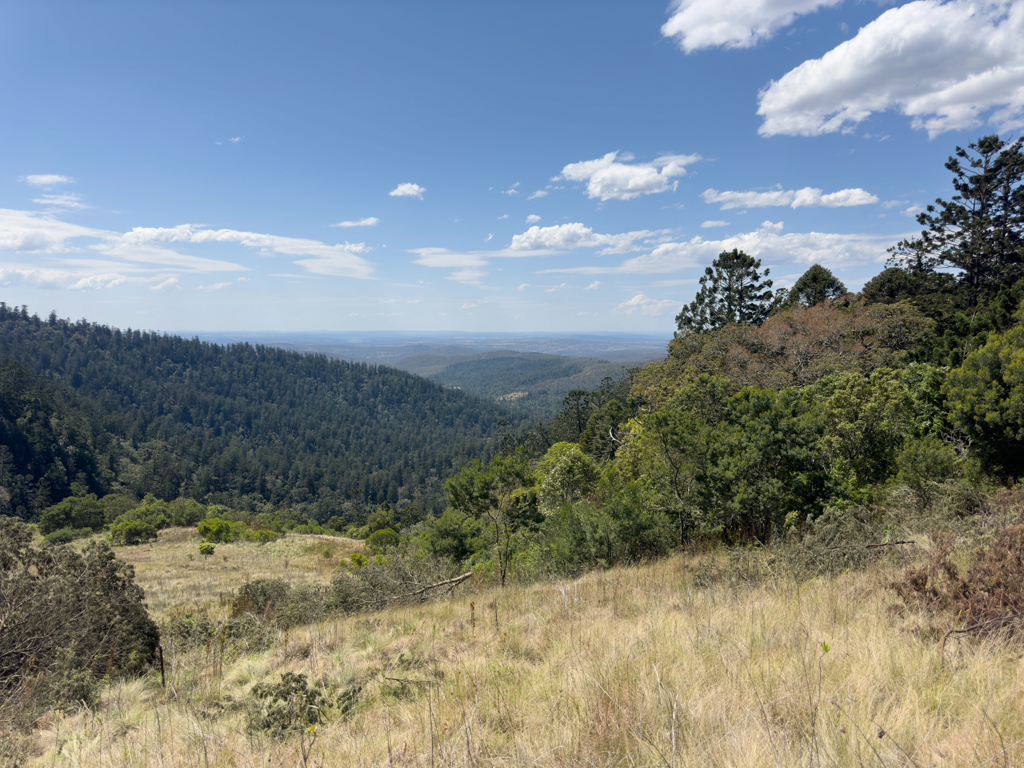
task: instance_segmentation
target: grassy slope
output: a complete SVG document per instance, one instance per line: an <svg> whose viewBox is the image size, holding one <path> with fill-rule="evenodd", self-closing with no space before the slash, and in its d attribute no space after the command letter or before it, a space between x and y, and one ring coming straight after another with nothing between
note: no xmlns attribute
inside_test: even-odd
<svg viewBox="0 0 1024 768"><path fill-rule="evenodd" d="M220 673L215 651L170 652L167 692L161 691L157 677L111 686L95 712L54 713L41 721L33 766L232 766L303 765L298 737L282 742L246 733L239 703L253 684L290 670L363 688L355 714L321 727L308 765L425 765L912 766L1019 765L1024 758L1024 691L1020 653L990 641L950 641L943 669L935 636L924 630L932 617L893 611L884 568L800 584L759 567L762 579L722 578L705 587L709 558L680 555L654 564L591 574L577 581L516 586L500 591L478 582L447 601L343 618L282 634L268 652L227 657ZM156 546L121 549L121 556L133 563L159 617L205 605L214 617L227 611L216 594L260 574L298 581L330 577L321 539L295 536L265 548L244 544L220 547L209 561L187 559L198 543L183 531L164 533ZM357 542L335 542L336 554L355 549ZM393 678L433 682L402 684Z"/></svg>

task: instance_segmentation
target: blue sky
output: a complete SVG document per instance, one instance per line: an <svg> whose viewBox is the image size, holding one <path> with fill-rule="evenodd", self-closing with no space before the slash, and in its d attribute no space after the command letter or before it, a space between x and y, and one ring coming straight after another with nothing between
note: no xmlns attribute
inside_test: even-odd
<svg viewBox="0 0 1024 768"><path fill-rule="evenodd" d="M887 246L918 229L912 214L951 189L943 164L954 148L993 132L1016 137L1024 119L1024 3L923 0L901 4L835 0L529 1L272 3L37 2L0 4L0 300L39 312L158 330L435 330L671 332L678 307L692 299L702 270L722 249L740 248L762 259L778 285L788 285L815 261L829 267L854 290L883 268Z"/></svg>

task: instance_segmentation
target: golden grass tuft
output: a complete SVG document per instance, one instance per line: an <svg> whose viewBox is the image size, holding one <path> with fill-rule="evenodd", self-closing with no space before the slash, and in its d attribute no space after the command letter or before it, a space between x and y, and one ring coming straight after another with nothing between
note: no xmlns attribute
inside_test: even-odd
<svg viewBox="0 0 1024 768"><path fill-rule="evenodd" d="M589 574L579 580L497 588L475 584L448 601L349 616L280 633L267 652L217 660L218 648L200 648L168 658L167 690L160 689L158 676L108 686L94 711L53 713L39 722L32 766L175 768L179 766L495 766L1007 766L1024 764L1024 692L1019 651L993 637L951 640L942 664L937 639L922 629L937 619L911 610L893 611L892 574L881 569L800 583L778 575L736 587L720 581L702 587L694 557L679 555L656 563ZM323 551L302 554L311 537L290 537L262 548L249 544L223 546L228 562L186 560L196 541L172 532L148 549L121 550L164 618L195 606L221 616L223 605L208 596L234 589L248 578L284 578L300 584L329 578L312 563ZM343 686L362 686L356 709L305 736L276 741L262 733L246 733L244 703L252 686L290 671Z"/></svg>

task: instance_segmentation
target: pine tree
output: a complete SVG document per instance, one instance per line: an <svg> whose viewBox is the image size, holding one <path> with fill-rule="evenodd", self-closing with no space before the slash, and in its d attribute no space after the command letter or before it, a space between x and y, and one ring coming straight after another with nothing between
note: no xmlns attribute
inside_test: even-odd
<svg viewBox="0 0 1024 768"><path fill-rule="evenodd" d="M699 279L701 288L694 301L682 309L676 318L677 326L680 331L700 333L709 332L733 323L748 324L760 324L767 318L776 300L771 288L773 284L768 278L769 270L760 271L761 261L735 249L731 251L723 251L705 271L705 275Z"/></svg>
<svg viewBox="0 0 1024 768"><path fill-rule="evenodd" d="M1003 285L1011 285L1024 275L1024 167L1024 137L1008 145L996 135L983 137L965 149L959 147L945 165L953 174L953 185L956 193L950 201L938 199L916 218L924 228L920 237L902 241L891 249L890 265L902 266L912 274L952 269L958 271L958 283L964 289L966 302L971 305L990 297Z"/></svg>
<svg viewBox="0 0 1024 768"><path fill-rule="evenodd" d="M789 293L789 301L807 306L815 306L827 300L834 300L847 292L846 286L827 269L818 264L814 264L798 279Z"/></svg>

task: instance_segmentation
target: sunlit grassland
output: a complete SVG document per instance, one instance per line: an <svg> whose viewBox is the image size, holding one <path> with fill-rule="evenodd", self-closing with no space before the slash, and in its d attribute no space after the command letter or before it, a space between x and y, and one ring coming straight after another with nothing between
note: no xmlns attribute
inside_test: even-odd
<svg viewBox="0 0 1024 768"><path fill-rule="evenodd" d="M622 766L1007 766L1024 764L1024 690L1020 649L995 639L952 638L940 656L941 629L953 620L901 608L887 585L894 573L885 567L800 583L759 562L736 578L707 578L709 561L723 554L677 555L652 564L594 572L578 580L505 587L473 583L449 600L345 617L277 633L270 649L257 654L215 645L167 655L166 690L156 672L142 680L109 685L94 711L52 712L40 722L32 765L107 766L425 765ZM189 559L198 541L171 531L153 545L118 551L134 565L158 617L207 607L215 620L228 609L218 597L253 577L285 578L297 584L329 579L342 551L352 551L359 543L339 541L336 556L323 558L324 540L296 535L263 547L250 544L219 546L212 557ZM289 671L360 690L355 709L307 734L280 740L247 731L245 702L252 686Z"/></svg>
<svg viewBox="0 0 1024 768"><path fill-rule="evenodd" d="M174 528L160 531L159 539L152 544L117 549L117 556L134 566L137 582L145 590L148 608L157 622L184 613L206 613L213 620L223 619L230 610L231 597L243 583L256 579L284 579L295 586L328 581L342 559L365 550L361 541L337 537L302 535L286 535L271 543L236 542L216 545L214 555L204 556L199 554L200 537L194 528Z"/></svg>

